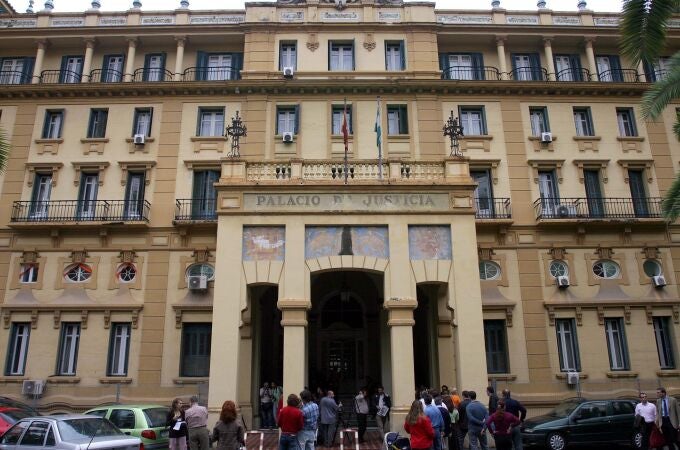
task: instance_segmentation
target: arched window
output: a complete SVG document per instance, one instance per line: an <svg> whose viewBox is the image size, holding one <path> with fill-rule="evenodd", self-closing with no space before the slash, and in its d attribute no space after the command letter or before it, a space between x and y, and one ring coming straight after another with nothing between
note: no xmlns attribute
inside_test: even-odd
<svg viewBox="0 0 680 450"><path fill-rule="evenodd" d="M137 274L137 270L134 264L130 263L124 263L126 264L121 264L118 268L117 272L117 276L120 282L126 283L130 283L134 281Z"/></svg>
<svg viewBox="0 0 680 450"><path fill-rule="evenodd" d="M550 274L553 278L557 278L559 276L567 276L569 273L569 271L567 263L561 260L553 260L550 264L549 270Z"/></svg>
<svg viewBox="0 0 680 450"><path fill-rule="evenodd" d="M488 260L484 260L479 262L479 272L481 280L495 280L499 278L501 274L501 270L500 266L496 263Z"/></svg>
<svg viewBox="0 0 680 450"><path fill-rule="evenodd" d="M618 278L620 274L620 269L619 265L615 262L610 260L601 260L596 262L593 266L592 270L596 277L604 279L609 279Z"/></svg>
<svg viewBox="0 0 680 450"><path fill-rule="evenodd" d="M186 273L186 277L193 276L197 276L202 275L206 276L208 281L214 281L214 268L211 264L203 263L198 263L192 265L187 268Z"/></svg>
<svg viewBox="0 0 680 450"><path fill-rule="evenodd" d="M64 272L64 276L66 280L71 282L78 283L85 282L91 277L92 273L92 269L89 265L82 263L76 263L67 267Z"/></svg>

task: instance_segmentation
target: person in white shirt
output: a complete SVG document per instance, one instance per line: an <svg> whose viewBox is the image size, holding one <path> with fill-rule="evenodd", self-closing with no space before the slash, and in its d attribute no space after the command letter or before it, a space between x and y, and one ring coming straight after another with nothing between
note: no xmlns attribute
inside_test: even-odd
<svg viewBox="0 0 680 450"><path fill-rule="evenodd" d="M642 443L641 450L649 450L649 441L652 428L656 420L657 411L656 407L653 403L649 403L647 399L647 393L641 392L639 396L641 402L636 405L635 414L640 416L644 419L641 424L642 438Z"/></svg>

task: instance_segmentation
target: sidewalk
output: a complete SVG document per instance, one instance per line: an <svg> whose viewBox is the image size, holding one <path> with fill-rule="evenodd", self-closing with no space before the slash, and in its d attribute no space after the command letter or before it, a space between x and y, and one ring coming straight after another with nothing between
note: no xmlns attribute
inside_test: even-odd
<svg viewBox="0 0 680 450"><path fill-rule="evenodd" d="M365 437L367 442L359 445L360 450L384 450L378 430L367 430ZM274 450L278 448L278 439L279 435L278 430L262 430L264 434L264 441L263 450ZM259 450L259 436L249 434L247 441L247 450ZM349 439L345 438L344 450L356 450L356 444L354 441L354 437L352 435L352 444L349 444ZM336 436L336 445L330 449L336 450L340 450L339 439L339 432ZM316 447L319 449L324 449L324 447Z"/></svg>

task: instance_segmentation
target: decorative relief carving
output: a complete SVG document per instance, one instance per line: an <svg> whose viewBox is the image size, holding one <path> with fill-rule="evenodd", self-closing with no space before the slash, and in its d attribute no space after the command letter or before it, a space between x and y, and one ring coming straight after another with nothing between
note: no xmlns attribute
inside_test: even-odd
<svg viewBox="0 0 680 450"><path fill-rule="evenodd" d="M624 308L624 315L625 323L627 324L631 324L631 309L629 305L625 305Z"/></svg>
<svg viewBox="0 0 680 450"><path fill-rule="evenodd" d="M567 252L565 248L557 247L551 247L548 252L554 260L564 260Z"/></svg>
<svg viewBox="0 0 680 450"><path fill-rule="evenodd" d="M607 247L603 247L599 246L596 250L595 254L597 254L600 259L611 259L614 253L612 249Z"/></svg>
<svg viewBox="0 0 680 450"><path fill-rule="evenodd" d="M494 257L493 256L495 253L493 249L494 248L487 248L479 246L478 249L478 255L480 260L490 260Z"/></svg>
<svg viewBox="0 0 680 450"><path fill-rule="evenodd" d="M658 259L660 253L658 247L644 247L642 251L642 252L645 256L646 259Z"/></svg>
<svg viewBox="0 0 680 450"><path fill-rule="evenodd" d="M374 37L373 33L367 33L364 40L363 45L364 48L369 52L375 49L377 45Z"/></svg>
<svg viewBox="0 0 680 450"><path fill-rule="evenodd" d="M308 39L306 43L307 48L312 52L316 51L319 47L319 42L317 33L312 33L308 34Z"/></svg>
<svg viewBox="0 0 680 450"><path fill-rule="evenodd" d="M605 316L605 312L604 307L600 306L597 307L597 311L598 321L599 325L604 325Z"/></svg>
<svg viewBox="0 0 680 450"><path fill-rule="evenodd" d="M653 310L651 305L647 305L646 307L645 305L645 311L647 319L647 323L651 325L653 322Z"/></svg>
<svg viewBox="0 0 680 450"><path fill-rule="evenodd" d="M121 264L122 263L134 263L134 262L136 258L136 252L132 250L121 250L119 256Z"/></svg>
<svg viewBox="0 0 680 450"><path fill-rule="evenodd" d="M196 263L203 263L208 262L211 256L210 250L207 248L203 249L199 249L195 250L194 251L192 255Z"/></svg>
<svg viewBox="0 0 680 450"><path fill-rule="evenodd" d="M27 264L33 264L37 263L39 256L38 252L34 250L25 250L22 255L21 260L22 263Z"/></svg>
<svg viewBox="0 0 680 450"><path fill-rule="evenodd" d="M72 263L85 263L88 257L88 255L87 251L83 250L79 250L71 252L71 259Z"/></svg>
<svg viewBox="0 0 680 450"><path fill-rule="evenodd" d="M576 320L577 326L582 326L583 322L583 314L582 307L578 306L575 309Z"/></svg>
<svg viewBox="0 0 680 450"><path fill-rule="evenodd" d="M109 310L105 310L104 313L103 317L104 319L104 327L105 329L109 329L110 328L111 318L111 311Z"/></svg>

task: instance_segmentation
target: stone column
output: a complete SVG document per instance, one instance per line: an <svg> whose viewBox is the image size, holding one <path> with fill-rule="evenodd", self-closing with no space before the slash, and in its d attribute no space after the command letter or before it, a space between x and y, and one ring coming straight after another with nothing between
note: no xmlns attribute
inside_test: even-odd
<svg viewBox="0 0 680 450"><path fill-rule="evenodd" d="M506 56L505 49L505 43L507 38L504 36L496 36L497 51L499 62L499 69L501 73L501 79L505 80L509 79L507 72Z"/></svg>
<svg viewBox="0 0 680 450"><path fill-rule="evenodd" d="M177 43L176 55L175 66L173 77L173 81L181 81L182 74L183 70L183 64L184 52L186 41L186 36L176 36L175 39Z"/></svg>
<svg viewBox="0 0 680 450"><path fill-rule="evenodd" d="M35 61L33 73L31 83L36 84L40 82L40 77L44 60L45 52L48 44L48 40L38 40L37 43L37 48Z"/></svg>
<svg viewBox="0 0 680 450"><path fill-rule="evenodd" d="M646 74L644 68L643 62L641 60L638 64L637 68L638 78L640 82L646 82L651 80L647 80Z"/></svg>
<svg viewBox="0 0 680 450"><path fill-rule="evenodd" d="M552 49L551 45L552 37L544 37L543 39L545 56L548 73L548 81L556 81L556 72L553 55Z"/></svg>
<svg viewBox="0 0 680 450"><path fill-rule="evenodd" d="M91 38L86 38L84 41L86 46L85 51L81 81L81 82L85 83L90 81L90 75L95 43L95 39Z"/></svg>
<svg viewBox="0 0 680 450"><path fill-rule="evenodd" d="M133 81L133 76L136 51L136 47L138 43L138 39L136 37L127 38L128 44L128 49L126 59L124 79L125 82L129 82Z"/></svg>
<svg viewBox="0 0 680 450"><path fill-rule="evenodd" d="M596 38L592 37L585 37L585 49L590 73L590 77L591 81L598 81L598 73L597 66L595 58L593 44Z"/></svg>

